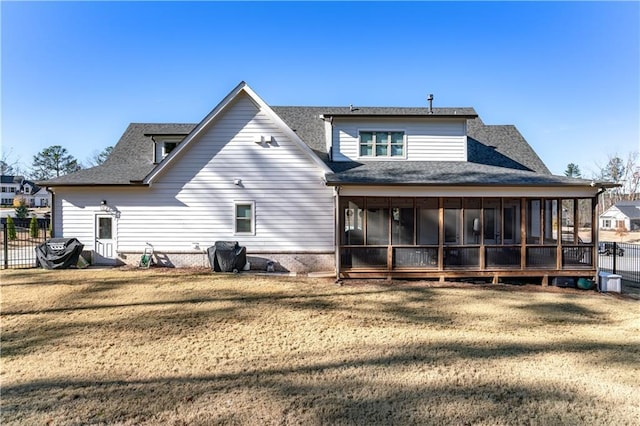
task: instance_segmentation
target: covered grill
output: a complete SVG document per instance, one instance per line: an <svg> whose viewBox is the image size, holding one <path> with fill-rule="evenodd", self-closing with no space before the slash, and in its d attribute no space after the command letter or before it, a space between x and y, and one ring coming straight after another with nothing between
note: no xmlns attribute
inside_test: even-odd
<svg viewBox="0 0 640 426"><path fill-rule="evenodd" d="M80 241L75 238L53 238L35 247L36 256L38 265L45 269L66 269L76 266L84 246Z"/></svg>
<svg viewBox="0 0 640 426"><path fill-rule="evenodd" d="M237 241L217 241L215 244L207 249L210 264L213 271L218 272L236 272L242 270L246 264L246 247L242 246L241 247Z"/></svg>

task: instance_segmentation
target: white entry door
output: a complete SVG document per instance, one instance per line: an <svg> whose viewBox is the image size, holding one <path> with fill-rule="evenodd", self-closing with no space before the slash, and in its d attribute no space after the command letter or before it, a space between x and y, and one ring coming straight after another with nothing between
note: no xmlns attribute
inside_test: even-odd
<svg viewBox="0 0 640 426"><path fill-rule="evenodd" d="M115 221L113 216L109 215L96 215L95 234L95 253L93 263L96 264L107 265L116 263L115 242Z"/></svg>

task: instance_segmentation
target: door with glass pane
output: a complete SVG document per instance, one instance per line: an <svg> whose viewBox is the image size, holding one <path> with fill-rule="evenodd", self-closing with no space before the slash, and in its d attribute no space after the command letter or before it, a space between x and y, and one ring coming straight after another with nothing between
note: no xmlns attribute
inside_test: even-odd
<svg viewBox="0 0 640 426"><path fill-rule="evenodd" d="M501 203L500 199L484 199L483 236L484 245L493 245L500 244L501 240L501 220L500 209Z"/></svg>
<svg viewBox="0 0 640 426"><path fill-rule="evenodd" d="M462 202L460 198L446 198L444 201L444 245L457 245L461 244L460 226L461 224Z"/></svg>
<svg viewBox="0 0 640 426"><path fill-rule="evenodd" d="M520 204L519 200L513 200L505 199L504 202L502 214L503 220L503 243L507 245L510 244L519 244L521 239L520 236Z"/></svg>
<svg viewBox="0 0 640 426"><path fill-rule="evenodd" d="M93 261L94 264L110 265L116 263L115 242L115 221L113 216L109 215L96 215L95 232L95 251Z"/></svg>

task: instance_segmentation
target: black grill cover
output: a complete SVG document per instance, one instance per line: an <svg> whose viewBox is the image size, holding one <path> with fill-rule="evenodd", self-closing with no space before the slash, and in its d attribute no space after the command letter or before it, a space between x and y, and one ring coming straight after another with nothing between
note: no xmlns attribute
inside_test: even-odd
<svg viewBox="0 0 640 426"><path fill-rule="evenodd" d="M84 247L76 238L53 238L35 247L38 264L45 269L66 269L77 265L80 255Z"/></svg>
<svg viewBox="0 0 640 426"><path fill-rule="evenodd" d="M240 246L238 242L222 241L217 241L214 246L208 247L207 252L212 270L216 272L232 272L241 270L245 267L246 261L246 247Z"/></svg>

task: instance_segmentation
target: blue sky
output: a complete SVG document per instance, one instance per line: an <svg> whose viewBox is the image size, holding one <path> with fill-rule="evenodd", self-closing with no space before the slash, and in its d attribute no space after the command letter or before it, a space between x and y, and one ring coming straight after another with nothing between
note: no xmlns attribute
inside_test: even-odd
<svg viewBox="0 0 640 426"><path fill-rule="evenodd" d="M554 174L562 174L569 162L577 163L587 178L614 153L623 156L640 149L640 2L512 2L412 2L408 3L322 2L263 3L175 2L1 2L2 154L29 168L34 154L51 145L61 145L82 162L109 145L114 145L130 122L198 122L234 87L244 79L269 105L295 105L426 106L426 95L434 93L434 107L473 106L486 124L515 124Z"/></svg>

